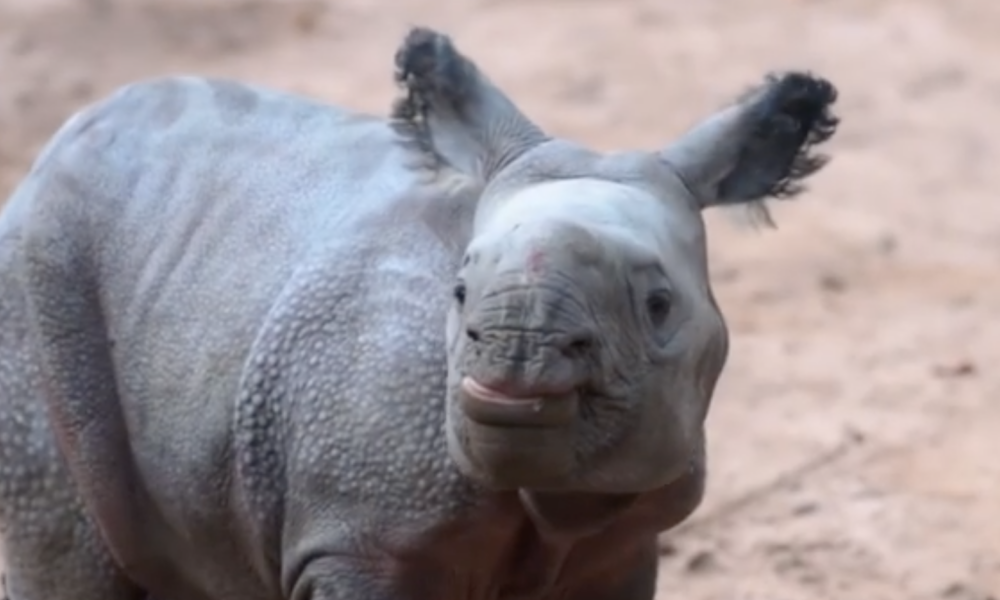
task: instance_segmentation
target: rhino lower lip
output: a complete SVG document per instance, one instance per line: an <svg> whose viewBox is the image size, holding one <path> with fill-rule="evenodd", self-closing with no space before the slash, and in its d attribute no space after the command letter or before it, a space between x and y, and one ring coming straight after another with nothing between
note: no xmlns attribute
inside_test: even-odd
<svg viewBox="0 0 1000 600"><path fill-rule="evenodd" d="M469 419L483 425L503 427L520 427L543 428L564 426L576 418L579 398L576 392L554 396L522 397L510 397L485 387L469 377L465 377L461 384L459 399L462 410Z"/></svg>

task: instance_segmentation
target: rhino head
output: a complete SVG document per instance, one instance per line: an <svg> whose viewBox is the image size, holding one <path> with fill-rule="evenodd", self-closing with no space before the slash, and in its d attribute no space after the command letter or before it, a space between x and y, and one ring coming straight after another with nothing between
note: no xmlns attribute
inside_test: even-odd
<svg viewBox="0 0 1000 600"><path fill-rule="evenodd" d="M534 124L442 34L418 27L410 32L396 56L397 78L405 91L393 113L434 161L478 180L482 186L471 235L455 280L447 326L448 386L446 427L450 454L463 473L494 489L636 494L672 483L704 458L703 423L728 351L728 331L710 286L703 210L712 206L745 204L770 223L763 200L792 197L802 190L801 181L826 164L811 148L832 136L839 121L829 112L837 91L828 81L800 71L768 76L763 83L659 150L600 153L568 140L551 137Z"/></svg>

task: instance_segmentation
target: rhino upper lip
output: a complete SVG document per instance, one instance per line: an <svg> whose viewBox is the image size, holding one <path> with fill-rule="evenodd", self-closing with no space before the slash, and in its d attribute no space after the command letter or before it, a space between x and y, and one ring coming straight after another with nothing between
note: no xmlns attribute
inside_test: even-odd
<svg viewBox="0 0 1000 600"><path fill-rule="evenodd" d="M578 410L579 395L576 391L567 394L530 397L511 397L486 387L467 375L461 382L459 397L460 406L467 417L480 424L503 427L547 428L564 426L576 418Z"/></svg>

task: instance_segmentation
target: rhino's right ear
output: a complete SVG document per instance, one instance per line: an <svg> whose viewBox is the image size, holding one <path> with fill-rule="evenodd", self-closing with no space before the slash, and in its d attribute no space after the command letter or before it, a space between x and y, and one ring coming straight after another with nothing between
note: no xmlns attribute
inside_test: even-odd
<svg viewBox="0 0 1000 600"><path fill-rule="evenodd" d="M674 169L693 194L701 207L747 204L768 224L773 225L763 202L769 198L789 198L803 190L801 182L827 164L827 156L812 153L813 146L825 142L835 133L839 119L829 111L837 96L837 90L829 81L804 73L792 72L779 76L769 75L764 84L752 90L732 106L722 110L694 127L661 153L661 158Z"/></svg>
<svg viewBox="0 0 1000 600"><path fill-rule="evenodd" d="M427 151L465 172L476 174L486 180L526 151L548 139L541 129L526 117L509 98L486 78L473 62L459 53L448 36L427 28L417 27L409 32L395 56L396 80L405 93L393 106L392 116L396 121L414 129L418 139Z"/></svg>

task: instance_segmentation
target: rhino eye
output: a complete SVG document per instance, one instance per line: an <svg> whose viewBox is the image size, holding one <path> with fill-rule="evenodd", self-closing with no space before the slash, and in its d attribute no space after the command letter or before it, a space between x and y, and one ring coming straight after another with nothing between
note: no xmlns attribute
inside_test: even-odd
<svg viewBox="0 0 1000 600"><path fill-rule="evenodd" d="M672 300L668 292L661 291L651 293L646 301L646 309L653 326L660 327L665 323L670 313L672 306Z"/></svg>
<svg viewBox="0 0 1000 600"><path fill-rule="evenodd" d="M458 283L455 287L453 291L453 296L460 306L464 305L466 300L466 287L463 283Z"/></svg>

